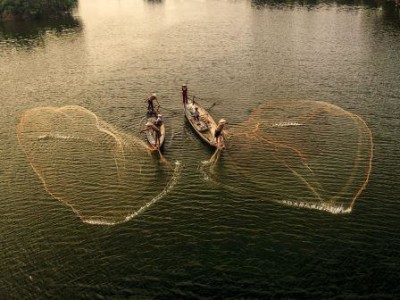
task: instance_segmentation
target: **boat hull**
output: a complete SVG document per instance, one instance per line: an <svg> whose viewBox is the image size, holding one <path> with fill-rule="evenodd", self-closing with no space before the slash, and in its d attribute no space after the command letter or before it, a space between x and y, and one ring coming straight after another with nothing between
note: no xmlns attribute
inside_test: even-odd
<svg viewBox="0 0 400 300"><path fill-rule="evenodd" d="M161 126L159 128L161 132L160 141L160 145L157 145L156 142L156 133L152 130L147 130L146 133L146 137L152 149L153 150L157 150L161 148L163 146L165 139L166 128L164 122L163 122ZM148 117L147 122L151 122L153 123L155 122L155 118L149 118Z"/></svg>
<svg viewBox="0 0 400 300"><path fill-rule="evenodd" d="M214 136L217 125L215 121L206 109L205 109L198 103L188 99L188 102L184 104L184 110L185 116L188 121L193 129L202 140L210 146L214 148L217 148L216 140ZM196 120L193 116L194 111L197 106L200 116L199 120Z"/></svg>

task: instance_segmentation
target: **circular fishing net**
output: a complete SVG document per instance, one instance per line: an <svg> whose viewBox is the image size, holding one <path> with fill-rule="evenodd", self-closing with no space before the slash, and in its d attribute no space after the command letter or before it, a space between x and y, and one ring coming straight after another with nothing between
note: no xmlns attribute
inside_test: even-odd
<svg viewBox="0 0 400 300"><path fill-rule="evenodd" d="M358 116L331 104L315 101L294 101L272 101L262 105L252 112L247 121L239 126L230 130L228 151L223 155L223 166L231 166L227 168L214 168L214 175L215 180L236 188L249 189L251 193L258 193L265 199L279 202L287 205L325 210L333 213L350 212L357 198L366 187L371 170L373 146L372 134L365 122Z"/></svg>
<svg viewBox="0 0 400 300"><path fill-rule="evenodd" d="M94 113L80 106L66 106L59 108L45 107L32 109L23 113L18 126L18 139L33 169L39 177L48 193L70 207L84 222L99 224L113 224L125 221L133 217L160 197L168 184L169 171L161 166L156 159L152 158L145 143L138 138L122 133L97 117Z"/></svg>

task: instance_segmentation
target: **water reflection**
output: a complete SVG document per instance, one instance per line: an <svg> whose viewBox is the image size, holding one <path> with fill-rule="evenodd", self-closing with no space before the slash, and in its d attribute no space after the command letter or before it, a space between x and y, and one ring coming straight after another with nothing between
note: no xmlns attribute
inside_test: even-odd
<svg viewBox="0 0 400 300"><path fill-rule="evenodd" d="M145 3L152 4L163 4L163 0L144 0Z"/></svg>
<svg viewBox="0 0 400 300"><path fill-rule="evenodd" d="M309 7L310 8L321 6L340 6L357 7L359 6L371 8L381 8L385 11L390 11L391 14L397 16L397 19L399 19L399 10L394 1L391 2L379 0L338 0L334 1L330 0L252 0L251 3L252 7L259 9L270 7L268 8L280 8Z"/></svg>
<svg viewBox="0 0 400 300"><path fill-rule="evenodd" d="M57 36L73 34L80 32L82 29L82 22L77 18L71 15L67 15L62 18L50 20L16 20L0 21L0 45L3 44L31 47L44 46L44 38L46 34L51 34Z"/></svg>
<svg viewBox="0 0 400 300"><path fill-rule="evenodd" d="M385 23L387 23L395 25L400 28L400 6L395 6L397 5L393 2L383 2L382 5L382 16ZM400 1L399 4L400 5Z"/></svg>
<svg viewBox="0 0 400 300"><path fill-rule="evenodd" d="M312 7L317 6L321 4L326 4L322 2L317 0L303 0L305 1L297 0L252 0L251 3L252 7L259 9L266 8L282 8L305 7Z"/></svg>

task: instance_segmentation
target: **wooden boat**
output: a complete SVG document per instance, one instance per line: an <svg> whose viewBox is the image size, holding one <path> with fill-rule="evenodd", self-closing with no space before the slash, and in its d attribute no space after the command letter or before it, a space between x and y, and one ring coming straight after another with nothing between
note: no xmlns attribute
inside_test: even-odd
<svg viewBox="0 0 400 300"><path fill-rule="evenodd" d="M151 150L159 150L163 146L165 139L165 135L166 129L165 124L166 123L162 122L161 126L157 128L159 128L161 132L160 141L160 145L157 145L156 142L156 133L155 131L151 129L145 129L146 137L151 147ZM146 126L151 123L154 126L156 119L155 117L148 117L147 119Z"/></svg>
<svg viewBox="0 0 400 300"><path fill-rule="evenodd" d="M188 99L186 104L184 102L184 112L187 119L191 125L194 130L202 140L212 147L214 148L218 148L214 134L216 129L218 125L206 109L201 106L198 102L193 99ZM197 106L200 117L199 120L196 120L193 115ZM223 144L221 148L225 147Z"/></svg>

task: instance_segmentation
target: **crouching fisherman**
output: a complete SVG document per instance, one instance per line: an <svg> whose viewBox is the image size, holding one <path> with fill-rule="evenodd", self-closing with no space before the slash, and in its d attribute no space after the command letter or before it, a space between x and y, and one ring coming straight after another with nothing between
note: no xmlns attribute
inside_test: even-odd
<svg viewBox="0 0 400 300"><path fill-rule="evenodd" d="M154 123L159 129L163 123L163 117L160 113L159 115L158 113L157 118Z"/></svg>
<svg viewBox="0 0 400 300"><path fill-rule="evenodd" d="M147 127L140 132L147 132L151 134L154 138L154 148L156 149L160 147L161 131L161 129L153 123L149 121L144 125Z"/></svg>

